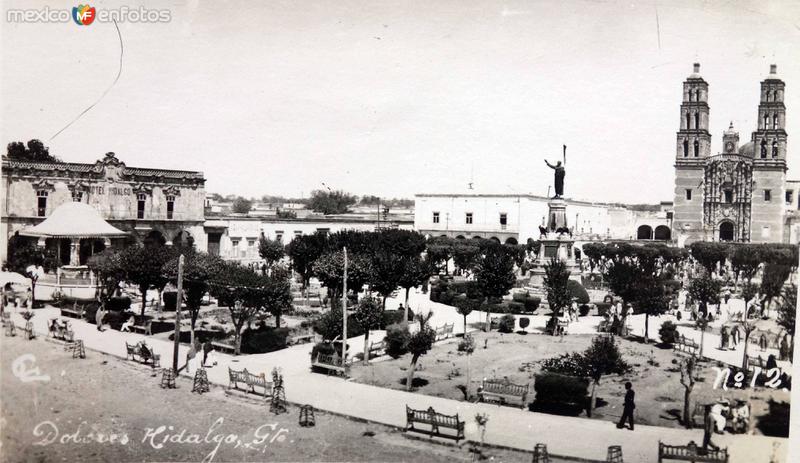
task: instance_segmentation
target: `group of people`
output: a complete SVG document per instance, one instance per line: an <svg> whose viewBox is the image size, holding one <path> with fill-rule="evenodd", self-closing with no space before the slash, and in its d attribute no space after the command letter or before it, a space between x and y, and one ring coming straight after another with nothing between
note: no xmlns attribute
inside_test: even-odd
<svg viewBox="0 0 800 463"><path fill-rule="evenodd" d="M11 282L7 282L2 289L2 294L0 294L0 311L4 311L6 307L23 308L32 309L32 305L33 301L31 288L27 288L25 296L21 296L15 292Z"/></svg>
<svg viewBox="0 0 800 463"><path fill-rule="evenodd" d="M704 404L704 426L703 449L709 449L718 450L719 448L711 439L714 433L722 434L728 425L733 432L742 433L746 432L749 428L750 410L748 403L743 400L737 400L733 406L726 398L715 403Z"/></svg>

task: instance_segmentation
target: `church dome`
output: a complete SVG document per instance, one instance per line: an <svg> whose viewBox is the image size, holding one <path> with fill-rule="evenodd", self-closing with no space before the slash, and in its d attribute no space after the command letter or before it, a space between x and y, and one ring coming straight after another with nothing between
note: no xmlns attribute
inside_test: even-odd
<svg viewBox="0 0 800 463"><path fill-rule="evenodd" d="M753 142L748 142L740 147L739 150L739 154L743 156L751 157L751 159L754 155L754 146L755 146Z"/></svg>

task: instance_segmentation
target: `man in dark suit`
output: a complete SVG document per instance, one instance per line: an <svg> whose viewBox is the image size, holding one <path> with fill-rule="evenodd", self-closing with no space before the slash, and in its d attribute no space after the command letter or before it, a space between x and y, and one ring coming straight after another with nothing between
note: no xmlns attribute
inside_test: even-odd
<svg viewBox="0 0 800 463"><path fill-rule="evenodd" d="M626 392L624 400L624 404L623 413L620 420L617 425L618 429L622 429L627 418L630 424L630 429L633 430L634 428L634 423L633 414L635 407L634 399L636 394L632 388L632 382L626 382L625 385Z"/></svg>

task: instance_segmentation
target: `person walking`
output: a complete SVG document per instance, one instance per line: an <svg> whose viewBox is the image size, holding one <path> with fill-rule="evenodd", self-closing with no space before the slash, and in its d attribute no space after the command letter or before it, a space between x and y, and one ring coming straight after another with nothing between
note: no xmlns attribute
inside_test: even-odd
<svg viewBox="0 0 800 463"><path fill-rule="evenodd" d="M707 451L710 446L713 450L717 450L720 448L712 442L711 438L714 432L715 422L713 418L711 413L712 405L707 403L704 408L704 432L702 448Z"/></svg>
<svg viewBox="0 0 800 463"><path fill-rule="evenodd" d="M729 336L728 327L726 326L722 326L720 333L720 350L727 350L728 348Z"/></svg>
<svg viewBox="0 0 800 463"><path fill-rule="evenodd" d="M102 332L103 330L104 332L103 325L103 321L105 317L105 311L104 306L100 306L96 312L96 322L97 330Z"/></svg>
<svg viewBox="0 0 800 463"><path fill-rule="evenodd" d="M617 424L617 428L622 429L627 418L630 425L630 430L634 430L634 420L633 415L635 407L635 393L632 387L632 382L626 382L625 385L626 393L625 393L623 413L620 420Z"/></svg>

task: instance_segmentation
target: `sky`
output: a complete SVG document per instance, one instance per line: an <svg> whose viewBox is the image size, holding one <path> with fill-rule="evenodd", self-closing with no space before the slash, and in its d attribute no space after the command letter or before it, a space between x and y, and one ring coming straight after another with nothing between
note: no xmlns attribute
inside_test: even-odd
<svg viewBox="0 0 800 463"><path fill-rule="evenodd" d="M756 125L759 85L774 62L786 84L789 178L800 178L800 150L792 149L800 132L800 59L800 2L596 1L273 1L93 2L97 10L125 7L169 10L170 23L119 22L123 45L122 74L112 87L120 66L120 43L113 23L9 23L8 9L71 9L76 3L49 1L3 1L0 86L0 142L41 138L54 154L71 162L93 162L111 150L129 166L204 171L209 192L259 197L265 194L307 197L312 190L328 187L362 195L409 197L419 193L465 193L471 181L475 192L546 194L554 176L543 160L559 160L563 143L567 145L565 196L584 200L645 203L673 200L673 169L683 80L692 72L692 62L701 62L701 75L709 82L712 153L720 152L722 132L733 122L744 144ZM107 91L100 101L62 133L55 135Z"/></svg>

